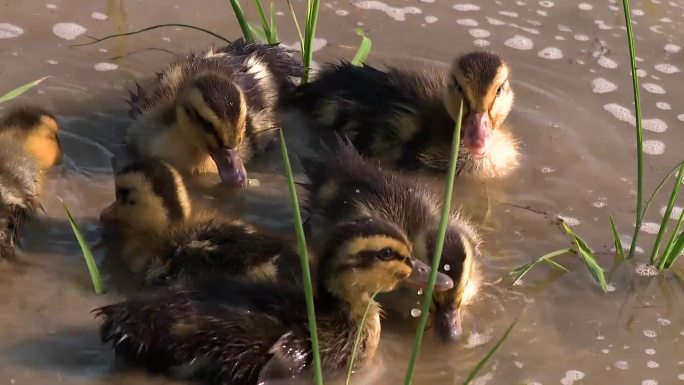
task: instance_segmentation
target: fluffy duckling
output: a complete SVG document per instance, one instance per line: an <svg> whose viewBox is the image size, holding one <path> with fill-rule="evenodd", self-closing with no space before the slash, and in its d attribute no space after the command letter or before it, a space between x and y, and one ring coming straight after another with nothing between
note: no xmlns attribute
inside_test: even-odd
<svg viewBox="0 0 684 385"><path fill-rule="evenodd" d="M326 66L313 82L300 86L292 101L319 124L350 138L362 154L380 160L388 166L411 170L419 169L446 171L450 156L450 145L461 99L464 104L462 124L462 144L458 162L458 172L483 179L507 175L519 165L518 142L503 124L513 105L514 95L510 83L510 67L499 55L490 52L475 51L456 58L449 72L433 69L417 72L391 67L384 71L366 65L358 67L347 62Z"/></svg>
<svg viewBox="0 0 684 385"><path fill-rule="evenodd" d="M141 295L124 302L96 309L97 316L104 319L100 334L104 342L112 341L116 353L155 372L191 365L194 372L203 372L212 384L256 385L261 374L278 372L282 375L294 377L310 365L312 359L304 291L293 285L223 281L205 285L193 290L181 291L169 289ZM346 369L359 327L364 329L355 361L357 367L369 361L375 354L380 338L380 306L370 298L373 293L393 290L401 281L408 281L421 286L426 284L430 267L411 257L411 247L404 233L394 225L381 219L359 218L335 226L327 245L322 250L318 267L318 283L314 297L322 365L326 373ZM437 289L451 288L452 280L440 274ZM368 307L368 312L364 322L361 318Z"/></svg>
<svg viewBox="0 0 684 385"><path fill-rule="evenodd" d="M157 159L150 159L129 165L115 175L116 200L101 212L100 216L105 244L109 245L111 253L126 263L133 273L145 273L145 282L149 284L170 283L184 283L217 276L245 277L256 280L292 279L298 276L299 267L298 258L293 246L284 239L259 231L249 224L223 216L215 211L193 211L190 200L181 176L171 165Z"/></svg>
<svg viewBox="0 0 684 385"><path fill-rule="evenodd" d="M44 171L61 162L61 147L58 135L59 125L54 116L41 108L29 106L22 106L9 111L0 120L0 258L13 258L18 237L18 229L26 216L40 207L39 199L44 181Z"/></svg>
<svg viewBox="0 0 684 385"><path fill-rule="evenodd" d="M420 260L427 262L432 260L441 214L441 200L432 192L409 176L390 170L381 170L360 155L352 144L340 142L340 148L337 153L331 152L325 159L302 158L301 163L310 181L306 186L309 196L306 204L311 216L311 227L323 234L330 227L329 218L346 218L365 215L381 218L396 224L406 233L413 246L413 255ZM450 218L443 249L440 271L450 277L455 284L453 289L433 294L433 323L439 336L445 341L457 341L461 335L460 308L471 299L477 288L477 262L479 258L479 235L473 226L457 212L453 212Z"/></svg>
<svg viewBox="0 0 684 385"><path fill-rule="evenodd" d="M239 40L216 52L211 49L201 54L194 54L168 65L147 87L138 86L137 93L130 93L130 114L135 119L127 132L127 144L134 158L158 157L172 164L182 172L191 174L218 173L223 183L244 187L247 177L244 165L254 153L264 151L270 142L276 138L278 126L275 111L282 94L291 92L294 86L290 78L303 75L303 67L282 48L276 45L265 45Z"/></svg>

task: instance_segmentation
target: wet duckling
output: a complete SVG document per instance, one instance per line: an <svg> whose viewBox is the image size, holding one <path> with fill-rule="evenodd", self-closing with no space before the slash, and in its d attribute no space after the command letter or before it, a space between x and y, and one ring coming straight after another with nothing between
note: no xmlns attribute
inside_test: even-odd
<svg viewBox="0 0 684 385"><path fill-rule="evenodd" d="M40 207L39 199L44 181L44 171L61 162L61 147L58 135L59 125L55 117L41 108L30 106L23 106L8 111L0 120L0 258L12 258L15 254L15 247L18 237L18 229L25 218Z"/></svg>
<svg viewBox="0 0 684 385"><path fill-rule="evenodd" d="M276 45L266 45L239 40L217 51L211 49L201 54L193 54L169 65L146 87L138 86L137 93L130 93L130 115L135 119L129 128L126 139L132 156L138 159L158 157L170 163L182 172L191 174L218 173L223 183L243 187L247 179L245 165L254 153L261 152L276 138L278 126L275 111L282 94L290 93L294 87L290 78L303 75L303 67L282 48Z"/></svg>
<svg viewBox="0 0 684 385"><path fill-rule="evenodd" d="M362 154L379 160L388 166L410 170L421 169L442 172L447 170L450 156L450 144L460 103L463 98L462 143L458 164L459 173L483 179L507 175L519 165L518 142L503 123L513 106L514 96L510 83L510 67L499 55L490 52L475 51L456 58L449 72L433 69L416 72L390 67L385 72L367 65L359 67L347 62L326 66L313 82L301 86L293 97L293 102L321 126L329 128L350 138Z"/></svg>
<svg viewBox="0 0 684 385"><path fill-rule="evenodd" d="M112 204L103 210L100 216L105 244L109 245L111 253L123 260L133 273L144 273L146 284L174 283L179 284L219 276L243 277L256 280L290 280L298 277L299 267L298 257L291 243L282 238L267 234L244 222L227 217L213 210L193 211L191 202L180 174L169 164L157 159L151 159L132 164L119 171L115 177L116 199Z"/></svg>
<svg viewBox="0 0 684 385"><path fill-rule="evenodd" d="M225 280L184 291L168 289L140 295L124 302L95 309L97 316L104 319L100 334L104 342L112 341L116 353L153 371L164 372L190 365L194 372L203 372L212 384L256 385L261 375L279 372L291 378L310 366L312 359L304 291L299 287L272 283L254 283ZM318 268L318 284L314 298L322 364L325 374L347 368L358 328L364 329L355 361L357 368L372 359L377 349L380 337L380 306L370 298L373 293L393 290L402 280L422 286L426 284L430 269L427 265L411 257L411 247L404 233L391 223L375 218L357 218L336 226L321 253ZM437 289L449 288L454 282L439 273ZM368 306L368 312L363 324L361 319Z"/></svg>
<svg viewBox="0 0 684 385"><path fill-rule="evenodd" d="M411 177L398 172L380 169L362 157L352 144L340 141L340 146L337 152L330 151L324 159L302 158L301 162L310 183L306 185L309 195L306 204L311 216L310 221L311 228L319 230L322 235L330 226L330 218L346 218L364 215L378 217L396 224L406 233L413 246L413 256L425 262L432 261L441 214L441 202L438 196ZM446 341L457 341L461 335L460 308L472 298L477 288L480 237L475 228L455 210L450 219L444 244L440 270L454 281L454 289L433 294L433 324L439 336Z"/></svg>

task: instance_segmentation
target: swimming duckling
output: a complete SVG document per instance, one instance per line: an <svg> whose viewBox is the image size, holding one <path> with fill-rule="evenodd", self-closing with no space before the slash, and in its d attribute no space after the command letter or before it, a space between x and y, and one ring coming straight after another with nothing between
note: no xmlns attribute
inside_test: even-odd
<svg viewBox="0 0 684 385"><path fill-rule="evenodd" d="M41 207L39 201L44 181L44 171L61 162L61 147L58 135L59 125L55 117L41 108L30 106L23 106L8 111L0 121L0 258L10 258L14 256L18 235L18 229L25 218L32 212Z"/></svg>
<svg viewBox="0 0 684 385"><path fill-rule="evenodd" d="M192 365L195 372L203 370L212 384L256 385L261 372L272 372L285 368L285 375L294 377L308 367L312 360L304 291L300 287L270 283L252 283L226 280L183 291L170 289L139 295L127 301L97 309L96 314L104 319L100 334L104 342L112 341L117 356L122 356L153 371L165 372L180 366ZM358 368L374 357L380 338L380 307L371 297L374 293L393 290L403 280L422 286L426 284L430 267L411 257L411 247L404 233L391 223L375 218L357 218L336 226L321 253L318 268L318 283L314 299L322 365L323 370L327 374L347 367L359 327L364 329L354 365ZM449 288L453 283L448 277L438 274L437 289ZM368 307L364 323L361 318Z"/></svg>
<svg viewBox="0 0 684 385"><path fill-rule="evenodd" d="M306 204L311 216L310 225L322 235L330 226L330 217L335 220L363 215L378 217L396 224L406 233L413 246L413 255L425 262L432 261L441 214L441 202L435 194L413 178L401 173L377 168L369 160L365 160L351 144L340 141L340 148L336 153L331 151L324 159L302 158L301 163L311 183L306 185L309 195ZM454 281L454 289L433 294L433 323L439 336L446 341L457 341L461 333L460 308L471 299L477 288L477 264L480 254L480 238L475 228L455 210L450 217L443 249L440 270Z"/></svg>
<svg viewBox="0 0 684 385"><path fill-rule="evenodd" d="M457 168L460 173L483 179L507 175L519 165L518 142L503 123L513 106L514 96L510 83L510 67L499 55L489 52L475 51L456 58L448 73L437 69L427 69L418 73L390 66L385 72L367 65L358 67L346 62L327 66L320 72L315 80L300 87L293 97L293 103L320 124L350 138L362 154L379 160L389 166L410 170L421 169L443 172L447 170L450 156L450 145L461 99L464 104L462 124L462 144Z"/></svg>
<svg viewBox="0 0 684 385"><path fill-rule="evenodd" d="M194 212L181 175L170 165L156 158L131 164L120 171L115 175L116 200L101 212L100 219L103 230L103 237L111 252L126 263L133 273L145 273L145 282L149 284L191 282L197 279L206 279L215 275L247 278L257 280L293 279L299 270L298 258L293 246L284 239L258 230L252 225L225 216L212 210Z"/></svg>
<svg viewBox="0 0 684 385"><path fill-rule="evenodd" d="M264 151L270 142L276 138L278 126L275 111L282 94L291 92L294 86L289 76L297 77L303 74L303 66L287 54L284 49L276 45L266 45L239 40L216 52L211 49L201 54L193 54L169 65L146 87L138 86L137 93L131 92L130 113L135 120L129 127L126 140L134 158L158 157L170 163L182 172L191 174L218 173L223 183L243 187L247 179L244 165L254 153Z"/></svg>

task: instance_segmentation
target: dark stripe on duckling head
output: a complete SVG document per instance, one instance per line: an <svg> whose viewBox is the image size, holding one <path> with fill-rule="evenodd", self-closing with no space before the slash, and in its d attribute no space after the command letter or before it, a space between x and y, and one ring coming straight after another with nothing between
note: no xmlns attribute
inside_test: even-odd
<svg viewBox="0 0 684 385"><path fill-rule="evenodd" d="M496 77L504 63L501 57L493 52L481 51L476 51L466 54L458 59L458 66L466 83L461 85L461 87L468 87L473 89L475 95L482 97L487 94L487 90Z"/></svg>
<svg viewBox="0 0 684 385"><path fill-rule="evenodd" d="M44 117L48 117L56 122L56 117L46 110L36 106L20 106L5 113L3 118L0 121L0 129L10 128L11 127L24 129L28 130L41 124Z"/></svg>
<svg viewBox="0 0 684 385"><path fill-rule="evenodd" d="M134 174L137 173L143 175L147 181L151 184L153 191L162 201L170 220L175 221L183 220L187 214L187 204L184 187L178 173L172 167L166 163L156 159L152 159L128 165L116 175ZM124 194L125 190L118 193Z"/></svg>

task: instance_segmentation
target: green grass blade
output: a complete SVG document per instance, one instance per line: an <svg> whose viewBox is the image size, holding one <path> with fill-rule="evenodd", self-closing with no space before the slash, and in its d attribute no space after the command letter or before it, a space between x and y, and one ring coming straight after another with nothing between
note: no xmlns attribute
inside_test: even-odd
<svg viewBox="0 0 684 385"><path fill-rule="evenodd" d="M313 42L315 35L320 4L320 0L307 0L307 16L304 37L304 44L302 48L302 52L303 64L305 68L305 72L302 78L302 83L307 83L309 80L313 54Z"/></svg>
<svg viewBox="0 0 684 385"><path fill-rule="evenodd" d="M643 200L643 138L642 119L639 90L635 46L634 41L634 37L631 19L629 0L623 0L623 9L627 31L627 35L630 59L630 64L632 79L635 109L636 127L637 166L637 177L636 216L635 221L636 225L629 251L628 258L633 258L636 247L637 240L644 215L642 208Z"/></svg>
<svg viewBox="0 0 684 385"><path fill-rule="evenodd" d="M303 286L305 293L310 335L311 339L315 384L322 385L323 381L320 356L316 319L313 297L313 289L309 263L308 252L302 222L295 184L288 152L284 136L282 130L279 130L279 137L283 161L293 213L298 252L302 271Z"/></svg>
<svg viewBox="0 0 684 385"><path fill-rule="evenodd" d="M102 38L99 38L87 43L73 44L68 47L77 47L86 46L99 43L113 38L129 36L134 35L156 29L160 28L171 27L179 27L191 29L200 31L208 34L227 43L231 43L231 41L222 36L215 33L211 31L198 27L191 25L175 23L170 23L166 24L161 24L148 27L135 31L124 33L115 34L106 36Z"/></svg>
<svg viewBox="0 0 684 385"><path fill-rule="evenodd" d="M511 286L515 286L535 265L543 261L549 263L555 264L555 268L556 267L567 272L568 270L562 266L552 261L551 259L564 254L573 252L573 249L570 248L566 249L562 249L553 251L542 256L511 271L501 278L508 278L512 279Z"/></svg>
<svg viewBox="0 0 684 385"><path fill-rule="evenodd" d="M676 202L684 175L684 164L683 162L679 169L679 174L673 186L663 218L655 241L651 252L650 261L651 265L659 265L656 258L660 248L660 244L666 231L668 222L670 218L672 210Z"/></svg>
<svg viewBox="0 0 684 385"><path fill-rule="evenodd" d="M544 262L548 264L552 267L556 268L558 270L566 273L570 271L569 270L563 266L556 262L550 259L545 259ZM570 249L571 251L573 250L571 249Z"/></svg>
<svg viewBox="0 0 684 385"><path fill-rule="evenodd" d="M488 361L496 352L508 337L517 323L520 317L515 319L502 336L493 347L478 363L469 373L468 377L466 379L463 383L463 385L468 385L472 382Z"/></svg>
<svg viewBox="0 0 684 385"><path fill-rule="evenodd" d="M404 384L407 385L411 384L415 367L421 344L423 335L429 314L434 286L440 264L445 236L450 217L451 203L461 136L461 123L463 112L463 102L461 101L453 135L451 147L451 153L443 200L443 204L435 250L432 259L431 270L428 284L425 290L423 305L415 336L412 353L408 366Z"/></svg>
<svg viewBox="0 0 684 385"><path fill-rule="evenodd" d="M583 259L586 266L596 281L600 286L604 292L608 291L604 273L601 267L598 263L593 253L584 240L579 237L569 228L565 222L561 222L561 224L566 233L572 237L576 245L576 250Z"/></svg>
<svg viewBox="0 0 684 385"><path fill-rule="evenodd" d="M49 77L50 76L46 76L18 87L1 96L0 97L0 103L6 102L16 98L30 89L36 86Z"/></svg>
<svg viewBox="0 0 684 385"><path fill-rule="evenodd" d="M69 223L70 223L72 230L80 246L89 271L96 294L102 294L105 290L104 284L100 274L96 263L90 248L85 239L78 225L74 219L65 203L62 201L63 206Z"/></svg>
<svg viewBox="0 0 684 385"><path fill-rule="evenodd" d="M673 230L670 238L666 245L666 249L658 262L658 269L662 270L668 266L668 261L678 254L678 252L674 255L672 254L677 242L677 240L681 234L679 232L682 222L684 219L684 210L682 210Z"/></svg>
<svg viewBox="0 0 684 385"><path fill-rule="evenodd" d="M231 5L233 9L233 11L242 31L244 37L246 41L250 42L254 42L254 38L249 27L248 21L243 12L238 0L230 0Z"/></svg>
<svg viewBox="0 0 684 385"><path fill-rule="evenodd" d="M277 28L275 20L275 9L274 4L275 3L271 2L270 15L270 28L272 36L272 44L275 44L279 42L279 37L278 35Z"/></svg>
<svg viewBox="0 0 684 385"><path fill-rule="evenodd" d="M368 56L372 48L372 41L367 37L366 37L364 32L361 28L357 28L356 32L362 39L356 53L353 58L351 63L356 66L358 66L366 62Z"/></svg>
<svg viewBox="0 0 684 385"><path fill-rule="evenodd" d="M257 27L252 23L249 23L248 26L253 36L255 36L258 41L266 42L268 41L268 37L266 35L263 30Z"/></svg>
<svg viewBox="0 0 684 385"><path fill-rule="evenodd" d="M624 250L623 249L622 245L622 241L619 235L614 219L612 215L610 215L610 222L612 233L613 233L614 243L616 249L616 253L621 260L625 260Z"/></svg>
<svg viewBox="0 0 684 385"><path fill-rule="evenodd" d="M265 12L261 4L261 0L253 0L256 9L259 16L263 31L265 36L266 36L266 40L269 44L273 44L271 30L268 22L266 16Z"/></svg>
<svg viewBox="0 0 684 385"><path fill-rule="evenodd" d="M345 385L350 385L351 378L353 371L354 364L359 343L362 336L364 330L363 326L367 317L368 312L370 308L373 303L376 296L379 292L379 289L370 297L370 301L367 305L363 315L354 341L346 378Z"/></svg>
<svg viewBox="0 0 684 385"><path fill-rule="evenodd" d="M679 162L660 182L649 198L644 205L642 214L644 217L654 198L664 185L671 176L675 174L681 165L684 164L684 161Z"/></svg>
<svg viewBox="0 0 684 385"><path fill-rule="evenodd" d="M286 0L293 20L297 31L300 45L300 49L301 47L303 50L304 44L304 40L301 28L300 27L296 14L290 0Z"/></svg>
<svg viewBox="0 0 684 385"><path fill-rule="evenodd" d="M678 236L675 241L665 264L665 268L670 268L673 263L681 256L682 251L684 251L684 232L681 232Z"/></svg>

